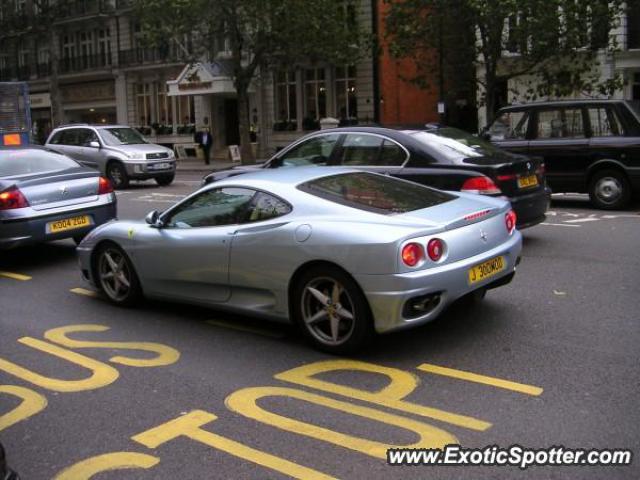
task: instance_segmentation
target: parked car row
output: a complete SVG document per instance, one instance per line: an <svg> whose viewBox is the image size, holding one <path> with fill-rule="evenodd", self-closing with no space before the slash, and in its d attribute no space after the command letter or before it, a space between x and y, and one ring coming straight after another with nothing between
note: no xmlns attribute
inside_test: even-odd
<svg viewBox="0 0 640 480"><path fill-rule="evenodd" d="M637 183L638 147L633 113L614 101L573 104L553 103L511 108L486 131L489 140L520 151L511 153L480 137L453 128L438 126L401 130L372 127L350 127L314 132L291 144L262 165L239 167L205 176L203 187L163 212L151 212L144 221L116 221L116 199L113 186L124 188L130 179L155 178L161 185L173 180L176 165L171 153L148 143L128 127L75 125L54 130L45 147L0 148L0 248L71 237L76 241L82 275L116 305L132 306L143 296L208 306L293 322L316 348L341 355L362 347L372 335L420 325L437 317L448 305L461 298L482 299L487 290L503 286L513 280L523 244L518 230L544 221L550 195L545 172L555 172L555 185L588 185L595 203L607 209L623 204ZM583 133L587 145L600 145L580 182L561 169L555 156L537 157L532 135L548 135L550 144L553 131ZM506 143L518 134L528 141L526 150ZM609 143L600 140L610 131Z"/></svg>

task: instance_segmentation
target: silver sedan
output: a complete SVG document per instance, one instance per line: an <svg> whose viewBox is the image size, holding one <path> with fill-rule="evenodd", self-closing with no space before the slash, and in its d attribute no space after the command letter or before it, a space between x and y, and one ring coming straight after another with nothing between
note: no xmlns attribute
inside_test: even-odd
<svg viewBox="0 0 640 480"><path fill-rule="evenodd" d="M110 182L96 171L82 166L64 155L36 146L27 146L12 148L0 148L0 250L47 241L72 238L78 243L92 228L116 218L116 197Z"/></svg>
<svg viewBox="0 0 640 480"><path fill-rule="evenodd" d="M161 214L152 211L144 221L117 221L92 231L77 248L83 276L99 288L116 304L131 305L144 296L204 305L276 319L293 321L316 347L334 353L347 353L363 345L374 332L382 333L422 324L435 318L448 305L465 294L481 298L488 289L504 285L513 278L521 250L521 235L515 228L516 217L507 201L468 194L443 192L389 176L332 167L299 167L257 172L220 181L199 190Z"/></svg>

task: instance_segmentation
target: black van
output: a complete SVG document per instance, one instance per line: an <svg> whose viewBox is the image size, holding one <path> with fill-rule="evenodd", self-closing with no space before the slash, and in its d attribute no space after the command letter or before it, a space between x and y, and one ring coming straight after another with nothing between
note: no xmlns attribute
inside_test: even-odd
<svg viewBox="0 0 640 480"><path fill-rule="evenodd" d="M494 144L513 152L544 158L547 181L553 192L571 192L588 193L593 204L601 209L620 209L628 203L634 193L640 193L640 114L632 104L623 100L566 100L523 104L502 108L494 121L483 133Z"/></svg>

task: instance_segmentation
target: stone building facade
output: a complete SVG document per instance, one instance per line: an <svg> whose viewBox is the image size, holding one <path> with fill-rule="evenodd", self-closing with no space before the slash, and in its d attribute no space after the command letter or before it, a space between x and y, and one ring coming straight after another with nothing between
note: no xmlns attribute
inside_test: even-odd
<svg viewBox="0 0 640 480"><path fill-rule="evenodd" d="M29 81L35 141L43 142L51 128L49 77L51 69L50 48L56 48L60 83L66 122L127 124L140 129L151 142L174 145L192 145L194 131L207 123L214 134L215 157L227 156L227 145L238 144L237 123L237 104L233 88L223 66L229 53L223 41L211 59L195 64L189 64L190 45L170 42L163 46L148 48L142 42L140 27L130 0L77 0L69 3L68 15L58 18L54 25L57 39L52 46L32 25L38 18L37 5L30 0L0 0L0 81ZM367 58L354 65L299 65L289 71L263 72L255 81L250 93L250 117L259 157L264 158L307 132L319 128L319 119L326 117L337 118L341 124L370 123L376 121L374 90L374 60ZM370 29L376 3L369 0L355 0L345 3L362 27ZM212 88L195 88L187 75L205 77L213 74Z"/></svg>

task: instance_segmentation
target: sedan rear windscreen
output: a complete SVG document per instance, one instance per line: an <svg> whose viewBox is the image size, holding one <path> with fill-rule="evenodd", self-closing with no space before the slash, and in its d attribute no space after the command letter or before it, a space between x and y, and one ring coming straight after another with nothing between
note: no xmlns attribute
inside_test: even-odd
<svg viewBox="0 0 640 480"><path fill-rule="evenodd" d="M0 150L0 177L5 177L25 175L52 172L76 168L80 166L77 162L63 155L56 153L43 150L27 149L16 149L14 150Z"/></svg>
<svg viewBox="0 0 640 480"><path fill-rule="evenodd" d="M458 197L451 194L425 187L421 185L387 176L363 172L350 172L316 179L297 186L300 190L340 204L368 211L385 214L400 214L430 207L450 201Z"/></svg>

